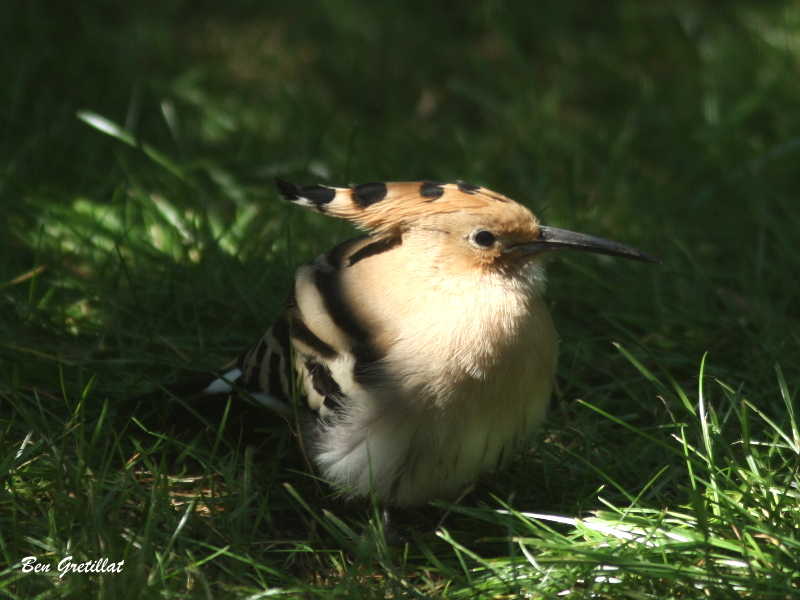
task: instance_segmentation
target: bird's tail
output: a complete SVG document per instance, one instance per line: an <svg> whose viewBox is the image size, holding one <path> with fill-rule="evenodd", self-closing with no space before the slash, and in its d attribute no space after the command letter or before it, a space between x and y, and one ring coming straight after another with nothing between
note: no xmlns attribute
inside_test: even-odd
<svg viewBox="0 0 800 600"><path fill-rule="evenodd" d="M190 431L220 423L227 418L228 423L241 422L246 430L267 426L275 421L275 413L286 418L290 413L290 406L266 393L246 390L241 370L238 366L217 372L202 372L174 383L162 384L157 388L129 399L133 412L147 429L161 430L176 428Z"/></svg>
<svg viewBox="0 0 800 600"><path fill-rule="evenodd" d="M173 383L159 385L159 387L129 399L128 403L132 413L147 431L175 430L193 434L206 428L226 422L226 430L238 424L251 434L245 437L253 437L255 429L267 426L275 419L269 412L257 407L237 392L236 383L242 372L235 368L216 373L212 372L200 372L193 376Z"/></svg>
<svg viewBox="0 0 800 600"><path fill-rule="evenodd" d="M215 383L223 381L218 374L211 372L203 372L189 378L184 379L174 383L161 385L157 388L145 393L139 395L129 400L133 403L152 402L166 401L171 398L178 398L185 399L201 395L212 393L228 393L233 389L229 384L227 390L221 388L217 391L209 391L209 388L213 387Z"/></svg>

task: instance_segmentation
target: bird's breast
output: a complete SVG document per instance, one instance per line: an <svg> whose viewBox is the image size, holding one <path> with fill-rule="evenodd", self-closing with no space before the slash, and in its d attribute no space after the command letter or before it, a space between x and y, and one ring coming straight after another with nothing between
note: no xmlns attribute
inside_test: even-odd
<svg viewBox="0 0 800 600"><path fill-rule="evenodd" d="M416 260L420 253L405 257L402 246L355 261L331 262L350 265L337 270L336 290L341 302L319 302L320 317L349 309L348 318L330 318L333 329L346 337L348 350L330 366L349 402L339 418L315 431L314 458L325 476L363 496L373 488L382 500L397 505L416 505L435 497L454 497L463 486L508 456L545 417L554 373L558 338L540 291L541 273L515 279L496 274L453 274L432 261ZM338 363L352 368L352 378L344 370L339 378L335 368ZM301 308L313 313L314 304L308 300ZM317 282L316 288L324 298L326 289Z"/></svg>
<svg viewBox="0 0 800 600"><path fill-rule="evenodd" d="M541 383L549 389L553 377L557 340L551 317L537 287L542 277L539 272L527 277L510 278L500 274L475 273L471 276L459 276L418 265L396 264L393 272L380 272L380 282L370 286L370 298L362 297L358 303L364 312L364 318L380 333L385 345L385 356L379 366L386 371L381 378L391 380L408 395L439 409L451 402L484 403L486 397L493 397L495 403L519 402L533 392L532 386Z"/></svg>

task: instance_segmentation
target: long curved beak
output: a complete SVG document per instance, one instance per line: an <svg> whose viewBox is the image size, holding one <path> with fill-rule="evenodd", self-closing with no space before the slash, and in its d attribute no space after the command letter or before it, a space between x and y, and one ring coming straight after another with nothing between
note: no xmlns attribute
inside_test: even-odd
<svg viewBox="0 0 800 600"><path fill-rule="evenodd" d="M512 246L509 250L513 249L520 250L527 254L531 254L549 251L569 249L608 255L657 264L662 263L658 259L642 251L625 245L588 235L550 227L539 226L540 234L536 241Z"/></svg>

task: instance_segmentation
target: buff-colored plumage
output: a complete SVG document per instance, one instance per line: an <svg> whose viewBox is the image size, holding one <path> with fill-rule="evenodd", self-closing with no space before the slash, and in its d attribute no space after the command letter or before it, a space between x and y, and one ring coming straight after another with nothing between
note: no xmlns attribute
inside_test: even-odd
<svg viewBox="0 0 800 600"><path fill-rule="evenodd" d="M472 188L469 192L463 191L468 188L454 184L432 184L431 189L441 190L441 194L425 196L420 193L422 182L402 182L404 183L365 184L362 188L362 194L373 193L368 186L385 186L386 194L379 202L360 204L354 200L354 188L325 188L335 190L335 197L326 204L317 204L308 200L297 202L298 204L327 215L349 220L363 229L377 233L406 228L432 215L454 213L491 215L495 214L518 219L520 223L531 220L533 216L528 210L504 196L479 187Z"/></svg>
<svg viewBox="0 0 800 600"><path fill-rule="evenodd" d="M299 381L299 409L303 418L303 446L318 472L348 497L376 495L385 505L416 506L436 498L453 498L480 475L505 461L541 424L549 402L557 354L557 336L543 297L545 278L541 254L551 249L574 248L654 262L649 256L625 246L543 226L527 208L503 196L477 186L429 182L370 184L340 188L300 186L278 181L280 192L291 202L326 215L347 219L369 233L341 244L299 269L284 315L240 358L237 368L203 384L203 393L237 392L283 414L293 414L292 379Z"/></svg>

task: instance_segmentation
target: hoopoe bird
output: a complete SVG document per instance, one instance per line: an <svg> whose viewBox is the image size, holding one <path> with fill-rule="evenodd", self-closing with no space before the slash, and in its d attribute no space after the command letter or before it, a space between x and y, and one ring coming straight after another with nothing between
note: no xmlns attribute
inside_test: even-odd
<svg viewBox="0 0 800 600"><path fill-rule="evenodd" d="M347 220L368 233L340 244L299 269L283 312L260 340L248 347L232 369L163 388L175 394L236 394L290 418L300 413L302 447L318 472L347 498L376 496L384 506L415 507L434 499L453 499L481 475L503 463L541 425L548 407L555 374L558 338L545 301L545 258L551 251L572 249L655 263L655 258L630 246L542 225L529 209L498 193L462 182L365 183L344 188L276 182L285 200L318 213Z"/></svg>

